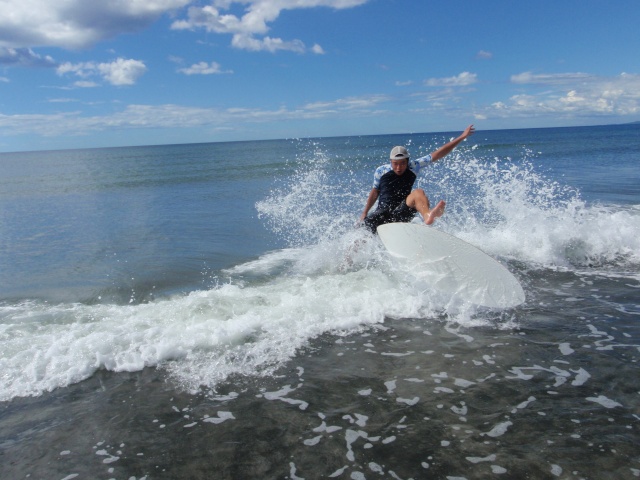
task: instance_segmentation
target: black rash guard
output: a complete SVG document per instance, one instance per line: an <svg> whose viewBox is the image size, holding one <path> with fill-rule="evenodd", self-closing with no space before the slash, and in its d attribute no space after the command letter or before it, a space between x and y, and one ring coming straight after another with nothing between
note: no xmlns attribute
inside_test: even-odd
<svg viewBox="0 0 640 480"><path fill-rule="evenodd" d="M378 209L391 210L395 209L405 200L410 193L417 177L408 167L402 175L398 175L392 170L382 175L379 181L379 186Z"/></svg>
<svg viewBox="0 0 640 480"><path fill-rule="evenodd" d="M415 216L416 210L407 206L405 200L411 192L419 171L423 167L431 163L431 154L415 160L409 160L408 167L402 175L397 175L393 170L390 164L386 164L379 167L375 170L373 187L379 191L377 209L364 220L365 226L375 234L379 225L392 222L408 222Z"/></svg>

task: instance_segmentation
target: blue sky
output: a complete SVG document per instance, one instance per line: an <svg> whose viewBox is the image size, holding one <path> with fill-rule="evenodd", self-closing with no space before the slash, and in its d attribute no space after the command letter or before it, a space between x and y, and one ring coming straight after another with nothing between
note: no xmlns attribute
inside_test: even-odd
<svg viewBox="0 0 640 480"><path fill-rule="evenodd" d="M473 122L479 130L620 123L640 121L640 2L634 0L453 1L403 0L109 0L0 0L0 151L12 151L394 133L456 131Z"/></svg>

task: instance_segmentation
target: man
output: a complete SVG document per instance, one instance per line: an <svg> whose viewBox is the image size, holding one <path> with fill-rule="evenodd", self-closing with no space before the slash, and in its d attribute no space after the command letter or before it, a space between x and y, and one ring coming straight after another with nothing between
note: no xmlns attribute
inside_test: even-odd
<svg viewBox="0 0 640 480"><path fill-rule="evenodd" d="M460 143L475 132L474 125L469 125L460 136L444 145L432 153L416 160L410 160L408 151L405 147L397 146L391 150L390 163L379 167L375 170L373 187L369 194L365 207L360 219L371 232L376 233L377 227L385 223L398 222L410 222L417 212L421 214L425 224L430 225L439 217L444 214L445 203L442 199L432 210L428 198L422 189L411 190L420 169L431 162L435 162L447 155ZM377 200L379 206L371 215L366 216Z"/></svg>

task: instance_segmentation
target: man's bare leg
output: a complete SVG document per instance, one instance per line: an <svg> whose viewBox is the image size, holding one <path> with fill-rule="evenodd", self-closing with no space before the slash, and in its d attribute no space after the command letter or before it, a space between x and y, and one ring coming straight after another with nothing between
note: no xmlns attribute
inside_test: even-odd
<svg viewBox="0 0 640 480"><path fill-rule="evenodd" d="M417 189L412 191L406 200L407 206L414 208L420 213L423 218L426 225L430 225L434 223L435 219L441 217L444 213L446 204L444 200L442 200L432 209L430 209L430 203L427 196L422 189Z"/></svg>
<svg viewBox="0 0 640 480"><path fill-rule="evenodd" d="M423 216L426 225L431 225L435 220L437 218L441 217L444 213L446 204L444 200L441 200L429 213L426 218Z"/></svg>

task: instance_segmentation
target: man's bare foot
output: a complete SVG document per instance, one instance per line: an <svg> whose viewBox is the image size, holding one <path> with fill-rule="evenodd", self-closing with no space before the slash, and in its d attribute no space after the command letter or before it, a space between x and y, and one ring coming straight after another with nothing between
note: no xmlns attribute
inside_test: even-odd
<svg viewBox="0 0 640 480"><path fill-rule="evenodd" d="M444 200L442 200L432 209L431 209L429 213L424 220L425 225L432 225L435 219L441 217L444 213L446 204Z"/></svg>

